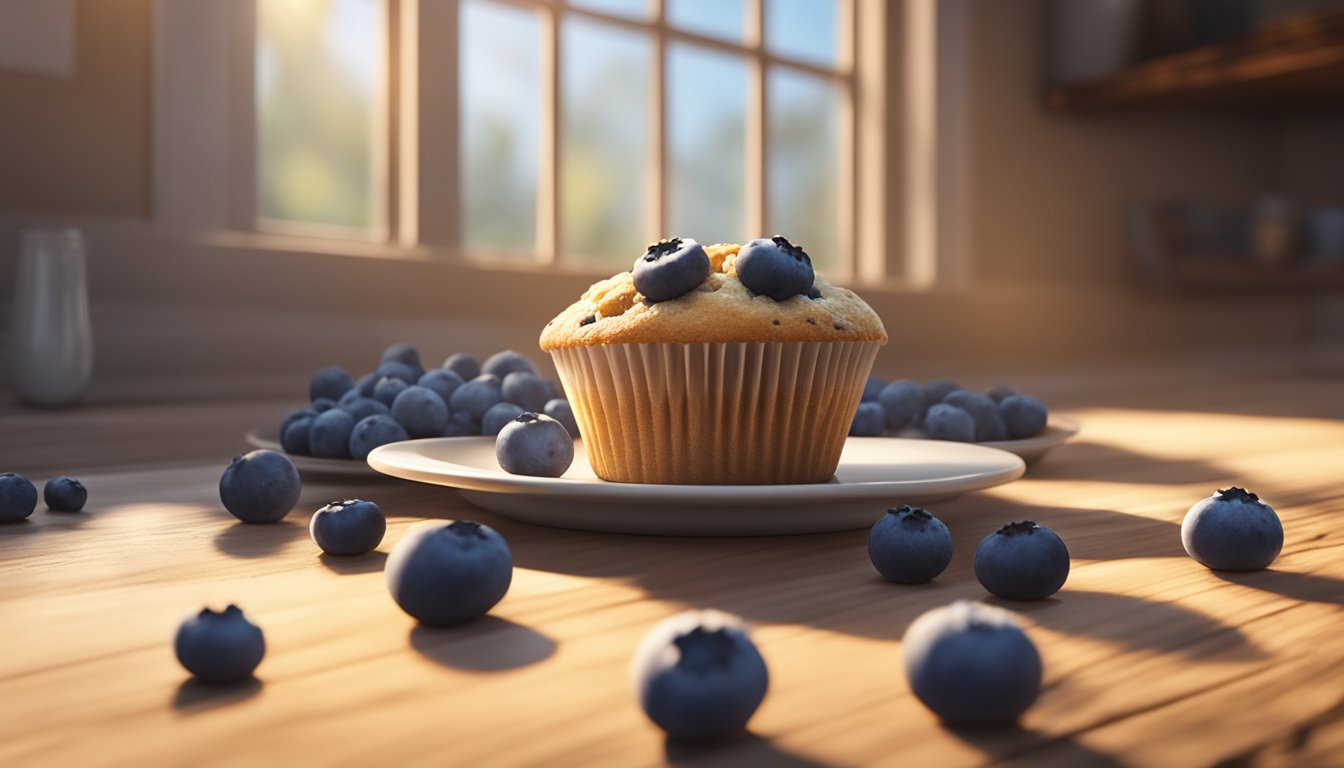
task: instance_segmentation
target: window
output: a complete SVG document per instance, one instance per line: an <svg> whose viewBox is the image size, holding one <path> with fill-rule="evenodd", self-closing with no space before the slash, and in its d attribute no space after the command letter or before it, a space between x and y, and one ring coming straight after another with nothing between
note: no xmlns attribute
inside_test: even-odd
<svg viewBox="0 0 1344 768"><path fill-rule="evenodd" d="M284 234L284 248L471 260L478 263L600 272L627 265L645 242L680 234L711 243L781 233L806 246L820 268L837 278L883 280L902 269L883 242L884 202L872 205L890 185L874 176L885 173L886 2L877 0L266 0L220 4L161 2L156 3L158 42L156 211L173 225L200 232ZM883 263L854 263L860 242ZM227 180L223 192L194 181L215 176Z"/></svg>

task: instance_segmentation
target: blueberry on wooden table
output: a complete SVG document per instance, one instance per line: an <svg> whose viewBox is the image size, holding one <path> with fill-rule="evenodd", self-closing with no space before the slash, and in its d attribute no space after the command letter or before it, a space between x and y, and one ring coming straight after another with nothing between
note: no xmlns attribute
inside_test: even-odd
<svg viewBox="0 0 1344 768"><path fill-rule="evenodd" d="M248 679L263 659L265 652L264 636L260 628L248 620L238 607L232 604L220 613L207 608L185 619L180 625L175 636L174 647L179 662L196 678L208 683L232 683Z"/></svg>
<svg viewBox="0 0 1344 768"><path fill-rule="evenodd" d="M398 393L390 406L392 418L401 424L411 438L423 438L440 436L447 425L449 415L448 406L438 394L429 388L418 386L409 386Z"/></svg>
<svg viewBox="0 0 1344 768"><path fill-rule="evenodd" d="M301 490L301 481L297 471L290 459L278 452L267 450L256 450L235 458L221 476L219 486L220 498L226 509L237 518L248 523L274 523L282 519L297 503Z"/></svg>
<svg viewBox="0 0 1344 768"><path fill-rule="evenodd" d="M481 362L475 357L467 353L454 353L444 360L442 368L451 371L457 375L465 382L481 375Z"/></svg>
<svg viewBox="0 0 1344 768"><path fill-rule="evenodd" d="M15 473L2 473L0 477L0 523L24 520L35 510L38 498L36 487L23 476Z"/></svg>
<svg viewBox="0 0 1344 768"><path fill-rule="evenodd" d="M982 604L959 601L951 605L929 611L913 621L902 639L902 656L909 685L917 698L946 723L957 725L992 725L1012 723L1035 702L1041 689L1043 670L1039 652L1010 612Z"/></svg>
<svg viewBox="0 0 1344 768"><path fill-rule="evenodd" d="M998 403L998 412L1005 426L1009 439L1023 439L1037 435L1045 429L1048 418L1047 408L1039 399L1026 395L1009 395Z"/></svg>
<svg viewBox="0 0 1344 768"><path fill-rule="evenodd" d="M362 461L366 459L371 451L380 446L409 439L409 435L403 427L389 415L375 414L359 420L350 434L348 448L351 458Z"/></svg>
<svg viewBox="0 0 1344 768"><path fill-rule="evenodd" d="M694 240L687 238L674 238L662 240L649 245L644 253L634 263L631 270L634 286L645 299L654 303L675 299L688 293L706 280L711 272L710 261L702 246Z"/></svg>
<svg viewBox="0 0 1344 768"><path fill-rule="evenodd" d="M510 586L512 575L512 560L510 548L502 536L486 525L467 521L427 524L411 530L394 547L385 565L385 579L393 599L405 612L422 623L431 626L448 626L461 624L483 616L504 597Z"/></svg>
<svg viewBox="0 0 1344 768"><path fill-rule="evenodd" d="M931 581L945 570L952 558L953 542L949 529L944 523L923 509L902 505L887 511L874 525L870 531L867 544L870 561L884 578L897 583L913 584Z"/></svg>
<svg viewBox="0 0 1344 768"><path fill-rule="evenodd" d="M502 469L512 474L545 477L560 477L570 466L574 457L573 439L563 425L548 416L525 412L505 425L500 431L496 440L496 456Z"/></svg>
<svg viewBox="0 0 1344 768"><path fill-rule="evenodd" d="M309 392L310 401L316 401L322 399L338 400L341 396L356 385L346 370L338 366L329 366L316 371L310 379Z"/></svg>
<svg viewBox="0 0 1344 768"><path fill-rule="evenodd" d="M886 427L886 419L884 411L879 402L861 402L857 408L848 432L848 436L873 437L881 436L884 432Z"/></svg>
<svg viewBox="0 0 1344 768"><path fill-rule="evenodd" d="M568 400L561 398L554 398L545 403L544 413L562 424L573 439L578 439L580 435L575 415Z"/></svg>
<svg viewBox="0 0 1344 768"><path fill-rule="evenodd" d="M88 498L87 490L81 482L73 477L63 475L48 480L43 489L43 498L49 510L61 512L78 512L82 510Z"/></svg>
<svg viewBox="0 0 1344 768"><path fill-rule="evenodd" d="M740 249L735 260L736 272L743 285L753 292L780 301L799 295L807 295L813 286L815 274L810 258L803 248L789 242L784 236L752 240Z"/></svg>
<svg viewBox="0 0 1344 768"><path fill-rule="evenodd" d="M921 417L925 409L923 390L916 382L908 380L898 380L887 384L878 395L878 401L884 409L887 429L894 431L911 426Z"/></svg>
<svg viewBox="0 0 1344 768"><path fill-rule="evenodd" d="M1213 570L1246 571L1267 568L1280 554L1284 540L1282 524L1275 511L1255 494L1238 487L1233 487L1216 493L1192 506L1183 519L1181 530L1182 543L1189 556L1201 564Z"/></svg>
<svg viewBox="0 0 1344 768"><path fill-rule="evenodd" d="M649 718L671 738L684 740L705 740L719 738L741 731L755 712L766 695L769 679L766 663L738 617L717 611L687 611L665 620L647 634L637 650L631 665L631 675L641 706Z"/></svg>
<svg viewBox="0 0 1344 768"><path fill-rule="evenodd" d="M922 427L927 436L933 439L960 442L974 442L976 426L973 416L961 408L945 403L938 403L928 408L923 417Z"/></svg>
<svg viewBox="0 0 1344 768"><path fill-rule="evenodd" d="M1026 520L1006 524L982 540L974 553L973 568L977 579L986 590L998 597L1013 600L1040 600L1056 593L1066 581L1070 570L1070 557L1064 542L1054 532L1031 521Z"/></svg>
<svg viewBox="0 0 1344 768"><path fill-rule="evenodd" d="M349 556L363 554L376 548L386 533L386 518L380 508L373 502L357 499L347 499L329 503L316 511L309 522L310 535L316 544L328 555Z"/></svg>
<svg viewBox="0 0 1344 768"><path fill-rule="evenodd" d="M513 350L504 350L489 357L482 366L481 373L491 375L501 380L509 374L516 372L529 372L534 374L539 373L532 361L523 355Z"/></svg>

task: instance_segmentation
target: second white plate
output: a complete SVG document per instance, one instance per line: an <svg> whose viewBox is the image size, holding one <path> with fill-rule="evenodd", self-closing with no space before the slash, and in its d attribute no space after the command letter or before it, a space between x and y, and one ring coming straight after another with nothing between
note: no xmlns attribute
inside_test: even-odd
<svg viewBox="0 0 1344 768"><path fill-rule="evenodd" d="M610 483L595 477L580 441L576 441L574 463L561 479L512 475L501 470L495 457L493 437L417 439L376 448L368 457L369 465L380 472L404 479L459 488L470 503L516 520L540 525L620 533L713 536L792 534L844 530L870 526L886 508L905 503L927 503L1010 482L1025 473L1023 460L1011 453L978 445L894 438L848 438L834 479L820 484L753 486L666 485Z"/></svg>

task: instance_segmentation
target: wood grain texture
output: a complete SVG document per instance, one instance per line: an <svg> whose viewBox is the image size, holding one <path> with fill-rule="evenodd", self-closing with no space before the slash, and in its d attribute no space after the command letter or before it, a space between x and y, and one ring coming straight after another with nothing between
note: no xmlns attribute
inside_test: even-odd
<svg viewBox="0 0 1344 768"><path fill-rule="evenodd" d="M25 468L36 481L56 473L55 446L71 446L90 491L89 510L75 515L38 511L25 523L0 527L0 765L598 765L980 765L1329 765L1344 761L1344 508L1344 401L1339 380L1247 375L1239 380L1149 371L1075 387L1066 399L1084 434L1008 486L944 503L933 509L952 529L956 550L950 569L930 586L906 587L882 582L867 561L864 531L816 536L733 539L656 538L569 532L512 523L470 507L451 490L394 482L349 486L307 483L299 509L278 526L242 526L220 508L215 487L229 450L206 462L202 452L277 412L275 404L0 414L5 467ZM1074 568L1062 593L1041 603L1003 605L1021 612L1046 661L1046 691L1016 729L962 732L944 728L910 695L900 665L900 635L919 613L959 598L988 599L969 570L975 544L1002 522L1029 517L1058 531L1071 549ZM630 691L626 668L635 645L652 624L683 608L710 606L746 617L772 672L771 690L746 736L709 748L669 743L645 720ZM385 553L418 521L458 516L486 521L508 537L517 564L512 590L490 617L460 630L420 629L390 601L381 576ZM1272 570L1250 574L1215 574L1187 559L1179 541L1180 518L1195 500L1231 483L1250 487L1275 506L1284 522L1287 544ZM206 603L237 602L265 629L269 651L253 684L218 689L193 683L173 659L171 639L179 619ZM350 494L377 500L391 517L381 551L353 559L321 558L306 534L307 511ZM14 438L40 433L49 447L29 455ZM124 432L127 423L139 424L149 443Z"/></svg>

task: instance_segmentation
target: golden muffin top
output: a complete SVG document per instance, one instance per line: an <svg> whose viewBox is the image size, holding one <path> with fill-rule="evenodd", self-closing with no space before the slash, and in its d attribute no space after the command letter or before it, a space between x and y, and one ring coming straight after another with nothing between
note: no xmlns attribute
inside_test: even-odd
<svg viewBox="0 0 1344 768"><path fill-rule="evenodd" d="M703 247L711 268L707 277L691 290L675 298L655 302L646 299L636 287L634 275L629 270L594 284L575 302L548 323L541 333L540 345L543 350L623 343L716 343L770 341L886 341L887 335L880 318L858 295L815 274L812 297L799 294L780 300L751 291L738 276L736 261L741 245L719 244ZM651 255L660 244L650 245Z"/></svg>

